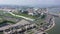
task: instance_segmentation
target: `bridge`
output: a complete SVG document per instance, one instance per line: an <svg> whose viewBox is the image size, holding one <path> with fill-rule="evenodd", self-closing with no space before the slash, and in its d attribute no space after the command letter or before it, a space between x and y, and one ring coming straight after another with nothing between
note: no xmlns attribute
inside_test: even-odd
<svg viewBox="0 0 60 34"><path fill-rule="evenodd" d="M60 14L56 14L56 13L49 12L48 15L51 15L56 17L60 17Z"/></svg>

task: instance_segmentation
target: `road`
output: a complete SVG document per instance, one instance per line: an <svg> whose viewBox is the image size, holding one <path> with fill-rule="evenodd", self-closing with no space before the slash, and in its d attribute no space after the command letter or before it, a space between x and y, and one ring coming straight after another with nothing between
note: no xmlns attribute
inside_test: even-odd
<svg viewBox="0 0 60 34"><path fill-rule="evenodd" d="M27 20L34 21L36 19L33 19L26 17L18 15L16 15L11 12L9 12L10 14L14 16L23 18Z"/></svg>
<svg viewBox="0 0 60 34"><path fill-rule="evenodd" d="M34 19L28 18L23 16L12 14L14 13L10 12L9 13L14 16L23 18L27 20L34 21ZM4 30L7 29L12 26L16 26L20 24L18 23L13 25L8 25L0 28L0 30Z"/></svg>
<svg viewBox="0 0 60 34"><path fill-rule="evenodd" d="M14 13L10 12L9 13L14 16L23 18L27 20L34 21L35 19L28 18L23 16L12 14ZM0 30L4 30L10 28L8 27L19 25L19 23L15 24L10 26L11 25L4 26L6 27L1 27Z"/></svg>

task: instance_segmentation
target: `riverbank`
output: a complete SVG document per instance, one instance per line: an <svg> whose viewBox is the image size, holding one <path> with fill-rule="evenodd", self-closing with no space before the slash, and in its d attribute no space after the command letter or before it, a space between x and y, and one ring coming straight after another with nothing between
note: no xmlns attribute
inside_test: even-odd
<svg viewBox="0 0 60 34"><path fill-rule="evenodd" d="M9 13L14 16L21 17L28 20L34 21L34 19L29 18L22 16L16 15L10 12ZM49 28L43 31L47 31L51 29L55 26L55 18L53 16L53 25Z"/></svg>
<svg viewBox="0 0 60 34"><path fill-rule="evenodd" d="M60 17L55 17L55 25L51 30L47 31L47 33L52 34L60 34Z"/></svg>
<svg viewBox="0 0 60 34"><path fill-rule="evenodd" d="M53 16L53 25L49 28L44 31L47 31L51 29L55 26L55 18Z"/></svg>

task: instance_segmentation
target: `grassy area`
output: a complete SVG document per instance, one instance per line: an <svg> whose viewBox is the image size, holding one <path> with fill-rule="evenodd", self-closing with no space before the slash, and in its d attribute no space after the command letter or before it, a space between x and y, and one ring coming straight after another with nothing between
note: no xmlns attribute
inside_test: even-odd
<svg viewBox="0 0 60 34"><path fill-rule="evenodd" d="M0 10L0 15L3 16L13 16L11 15L10 14L5 12L2 10Z"/></svg>
<svg viewBox="0 0 60 34"><path fill-rule="evenodd" d="M38 17L34 16L33 16L25 14L21 14L19 15L24 16L29 18L33 18L34 19Z"/></svg>
<svg viewBox="0 0 60 34"><path fill-rule="evenodd" d="M0 10L0 18L5 17L9 17L16 18L20 18L18 17L12 16L11 14L7 13L2 10Z"/></svg>
<svg viewBox="0 0 60 34"><path fill-rule="evenodd" d="M7 20L0 22L0 27L6 26L10 24L15 24L15 22L9 21L5 21Z"/></svg>
<svg viewBox="0 0 60 34"><path fill-rule="evenodd" d="M36 29L38 29L42 26L45 26L46 25L45 18L47 16L44 15L42 16L41 16L34 21L34 23L38 24L37 25Z"/></svg>
<svg viewBox="0 0 60 34"><path fill-rule="evenodd" d="M31 30L28 30L27 33L29 34L33 34L35 32Z"/></svg>
<svg viewBox="0 0 60 34"><path fill-rule="evenodd" d="M3 23L8 23L15 24L17 22L6 20L5 20L2 18L0 18L0 25L5 24Z"/></svg>
<svg viewBox="0 0 60 34"><path fill-rule="evenodd" d="M34 22L39 26L44 24L45 23L44 19L39 19Z"/></svg>
<svg viewBox="0 0 60 34"><path fill-rule="evenodd" d="M13 16L10 14L2 10L0 10L0 24L3 23L8 22L8 23L12 23L12 24L16 23L16 21L12 21L8 20L4 19L6 16L7 19L10 18L16 18L14 19L18 18L16 19L21 19L21 18ZM5 21L6 22L4 22L4 21Z"/></svg>
<svg viewBox="0 0 60 34"><path fill-rule="evenodd" d="M42 24L40 23L45 23L45 19L46 15L43 15L41 16L34 21L37 22L38 25Z"/></svg>
<svg viewBox="0 0 60 34"><path fill-rule="evenodd" d="M15 22L10 21L6 20L2 20L4 21L0 22L0 25L4 23L8 23L15 24Z"/></svg>
<svg viewBox="0 0 60 34"><path fill-rule="evenodd" d="M22 13L20 13L12 12L17 15L24 16L29 18L33 18L34 19L38 17L39 16L34 16Z"/></svg>

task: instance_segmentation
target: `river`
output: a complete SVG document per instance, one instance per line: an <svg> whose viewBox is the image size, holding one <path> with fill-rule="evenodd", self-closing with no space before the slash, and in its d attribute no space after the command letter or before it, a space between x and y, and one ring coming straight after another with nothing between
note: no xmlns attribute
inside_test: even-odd
<svg viewBox="0 0 60 34"><path fill-rule="evenodd" d="M48 31L48 34L60 34L60 18L56 17L55 18L55 25L52 29Z"/></svg>
<svg viewBox="0 0 60 34"><path fill-rule="evenodd" d="M60 18L59 17L55 17L55 25L51 30L47 31L48 33L49 34L60 34ZM53 11L53 13L58 13L58 11L60 12L60 10L58 10L57 11Z"/></svg>

